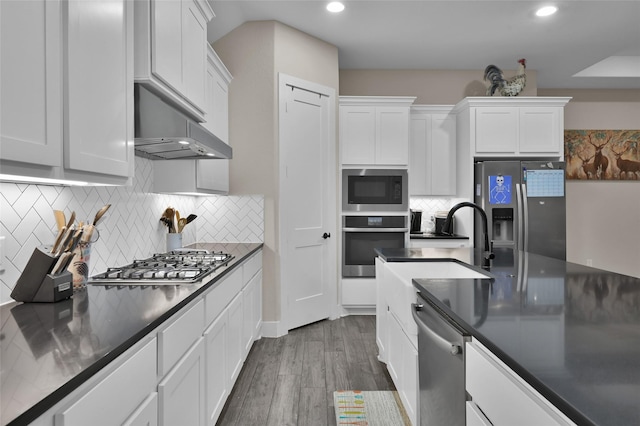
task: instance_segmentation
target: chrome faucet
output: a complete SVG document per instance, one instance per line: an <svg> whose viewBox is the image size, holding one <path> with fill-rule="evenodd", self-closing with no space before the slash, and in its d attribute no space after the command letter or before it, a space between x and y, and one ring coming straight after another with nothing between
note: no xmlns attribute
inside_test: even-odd
<svg viewBox="0 0 640 426"><path fill-rule="evenodd" d="M457 204L450 209L447 215L445 222L442 227L442 231L444 234L451 235L453 234L452 225L452 220L453 216L457 210L463 207L470 207L478 211L481 217L483 223L484 245L484 256L485 260L493 259L495 256L492 251L492 247L489 243L488 230L488 223L485 211L479 206L470 202L462 202Z"/></svg>

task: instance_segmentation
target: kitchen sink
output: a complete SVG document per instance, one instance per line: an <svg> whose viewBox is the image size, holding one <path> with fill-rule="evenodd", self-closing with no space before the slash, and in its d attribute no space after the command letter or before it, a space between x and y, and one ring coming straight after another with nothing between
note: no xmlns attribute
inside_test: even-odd
<svg viewBox="0 0 640 426"><path fill-rule="evenodd" d="M390 309L394 314L396 319L411 338L417 339L417 326L412 316L410 306L417 301L416 291L412 283L412 279L472 279L493 278L490 274L455 260L439 260L426 262L389 262L385 264L385 272L382 281L382 291Z"/></svg>

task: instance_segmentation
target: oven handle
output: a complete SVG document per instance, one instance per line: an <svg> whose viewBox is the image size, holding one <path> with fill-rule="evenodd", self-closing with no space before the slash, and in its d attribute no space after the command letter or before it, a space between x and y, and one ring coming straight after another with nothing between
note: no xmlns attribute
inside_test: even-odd
<svg viewBox="0 0 640 426"><path fill-rule="evenodd" d="M408 232L410 228L343 228L343 232L363 232L361 233L378 232L382 233L385 232Z"/></svg>

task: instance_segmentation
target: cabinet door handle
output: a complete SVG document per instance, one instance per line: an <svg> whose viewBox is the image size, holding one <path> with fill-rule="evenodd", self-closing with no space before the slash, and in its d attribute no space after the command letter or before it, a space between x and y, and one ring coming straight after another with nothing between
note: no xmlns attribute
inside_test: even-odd
<svg viewBox="0 0 640 426"><path fill-rule="evenodd" d="M330 233L326 233L326 231L322 236L323 239L331 238L329 237L331 236Z"/></svg>

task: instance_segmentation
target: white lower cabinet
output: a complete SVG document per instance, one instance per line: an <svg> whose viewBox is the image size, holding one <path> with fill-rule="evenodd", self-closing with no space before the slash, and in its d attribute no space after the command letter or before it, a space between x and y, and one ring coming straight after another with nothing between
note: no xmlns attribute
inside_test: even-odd
<svg viewBox="0 0 640 426"><path fill-rule="evenodd" d="M467 407L467 413L476 407L483 416L477 415L467 416L467 425L488 424L495 426L526 425L534 426L541 425L549 426L560 425L564 426L576 425L487 349L476 340L466 343L465 368L465 375L466 391L471 397L474 406Z"/></svg>
<svg viewBox="0 0 640 426"><path fill-rule="evenodd" d="M398 322L390 312L387 313L388 339L389 337L387 352L387 368L392 379L398 388L398 381L400 377L400 371L402 359L401 352L401 337L402 331Z"/></svg>
<svg viewBox="0 0 640 426"><path fill-rule="evenodd" d="M475 403L472 401L467 401L465 406L466 416L466 426L493 426L490 422Z"/></svg>
<svg viewBox="0 0 640 426"><path fill-rule="evenodd" d="M201 296L192 301L146 337L127 351L32 423L39 426L125 425L130 426L211 426L215 425L254 341L260 337L262 322L262 250L230 271Z"/></svg>
<svg viewBox="0 0 640 426"><path fill-rule="evenodd" d="M395 317L389 310L387 319L389 338L389 342L387 350L387 366L388 370L397 390L406 412L413 425L418 425L418 354L416 349L409 338L404 332L400 324Z"/></svg>
<svg viewBox="0 0 640 426"><path fill-rule="evenodd" d="M376 305L376 288L375 279L367 278L341 278L341 304L346 307L366 308L370 308Z"/></svg>
<svg viewBox="0 0 640 426"><path fill-rule="evenodd" d="M164 376L178 361L192 344L201 336L204 328L204 301L201 300L181 314L176 315L177 317L172 323L158 333L158 371L160 376Z"/></svg>
<svg viewBox="0 0 640 426"><path fill-rule="evenodd" d="M200 337L191 347L175 366L161 381L158 385L159 409L160 414L159 425L164 426L184 425L205 426L205 373L204 338Z"/></svg>
<svg viewBox="0 0 640 426"><path fill-rule="evenodd" d="M257 324L256 311L261 311L261 295L258 294L261 286L261 276L259 273L249 281L243 290L243 330L242 334L243 338L243 354L245 358L251 349L253 342L257 336L256 333L258 327Z"/></svg>
<svg viewBox="0 0 640 426"><path fill-rule="evenodd" d="M227 354L224 348L229 337L228 316L226 309L209 327L204 333L206 365L205 364L206 378L206 401L207 425L214 426L224 406L224 404L231 388L231 383L227 373L228 365Z"/></svg>
<svg viewBox="0 0 640 426"><path fill-rule="evenodd" d="M153 392L136 410L125 422L122 426L154 426L158 425L158 396L157 392Z"/></svg>
<svg viewBox="0 0 640 426"><path fill-rule="evenodd" d="M378 257L375 258L376 278L376 342L378 349L378 360L385 363L387 359L388 333L387 306L386 296L384 292L385 274L385 263Z"/></svg>
<svg viewBox="0 0 640 426"><path fill-rule="evenodd" d="M121 424L126 420L155 388L157 367L156 366L157 342L155 338L132 354L122 355L126 359L107 376L68 407L54 416L54 426L70 426L103 425L107 426Z"/></svg>
<svg viewBox="0 0 640 426"><path fill-rule="evenodd" d="M229 362L228 377L230 381L234 383L239 374L243 364L243 340L242 336L244 316L243 315L243 294L238 294L229 305L228 310L229 332L227 344L225 348Z"/></svg>

